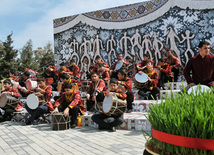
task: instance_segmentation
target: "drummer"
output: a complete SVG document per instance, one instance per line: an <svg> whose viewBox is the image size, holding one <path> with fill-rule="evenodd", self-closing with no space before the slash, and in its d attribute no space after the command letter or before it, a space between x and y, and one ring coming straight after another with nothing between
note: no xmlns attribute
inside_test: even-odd
<svg viewBox="0 0 214 155"><path fill-rule="evenodd" d="M77 119L78 113L82 112L80 113L83 115L85 111L85 108L81 101L80 92L76 91L73 90L72 87L71 83L65 83L64 87L65 91L61 97L56 101L54 105L55 109L54 109L53 113L63 112L64 116L66 117L71 116L71 128L75 128L77 124Z"/></svg>
<svg viewBox="0 0 214 155"><path fill-rule="evenodd" d="M128 63L125 59L124 61L123 54L122 53L118 54L118 55L117 59L118 57L118 61L114 63L112 67L111 68L110 73L111 71L111 78L115 78L118 79L117 74L118 74L118 70L121 69L125 69L126 71L128 64L129 66L129 61ZM118 66L121 61L122 63L122 64L120 68L117 68L117 64Z"/></svg>
<svg viewBox="0 0 214 155"><path fill-rule="evenodd" d="M19 93L17 88L13 88L12 85L11 80L9 79L7 79L3 81L4 86L4 90L1 93L0 98L1 98L3 94L7 94L12 96L16 98L19 98L20 97L20 93ZM3 108L2 108L5 112L3 115L0 111L0 122L9 121L11 120L12 116L11 114L16 111L22 110L23 108L23 107L20 101L18 101L18 105L16 107L6 108L7 109Z"/></svg>
<svg viewBox="0 0 214 155"><path fill-rule="evenodd" d="M58 74L58 81L60 78L60 74L65 73L69 76L69 79L72 75L73 77L73 72L71 72L68 68L67 69L65 64L63 61L60 65L60 67L57 74Z"/></svg>
<svg viewBox="0 0 214 155"><path fill-rule="evenodd" d="M146 67L145 74L149 75L148 76L148 83L147 87L144 88L139 90L138 93L141 96L146 98L147 99L152 100L157 98L159 93L160 93L160 91L158 87L157 88L158 81L158 77L157 73L153 68L153 62L149 60L148 59L146 63ZM141 74L144 72L140 71L138 72Z"/></svg>
<svg viewBox="0 0 214 155"><path fill-rule="evenodd" d="M17 76L15 76L15 71L14 70L10 70L9 75L9 79L15 81L15 82L19 82L19 77Z"/></svg>
<svg viewBox="0 0 214 155"><path fill-rule="evenodd" d="M77 80L81 78L81 75L80 70L78 66L78 64L77 66L75 60L72 59L70 62L70 66L66 67L72 72L73 72L73 78Z"/></svg>
<svg viewBox="0 0 214 155"><path fill-rule="evenodd" d="M201 41L198 46L199 54L195 56L190 59L185 67L183 72L184 76L187 81L189 87L196 86L194 85L200 84L209 86L209 87L214 85L214 56L209 54L210 50L210 43L206 41ZM191 76L190 72L192 71L192 76Z"/></svg>
<svg viewBox="0 0 214 155"><path fill-rule="evenodd" d="M54 110L53 106L50 100L51 99L51 95L52 89L51 87L46 85L45 82L46 81L44 77L38 77L37 80L38 87L34 90L34 92L28 90L24 90L29 94L33 93L37 93L43 96L44 96L46 103L45 105L39 105L38 108L34 109L35 110L30 109L27 105L25 107L28 112L31 116L26 121L26 125L30 125L31 124L35 125L38 124L38 118L42 116L43 116L43 114L51 112Z"/></svg>
<svg viewBox="0 0 214 155"><path fill-rule="evenodd" d="M165 59L158 59L158 63L157 67L160 71L160 76L158 84L159 88L163 88L164 90L164 83L168 82L172 82L173 76L173 75L171 71L171 66L170 68L169 64L165 63L164 60Z"/></svg>
<svg viewBox="0 0 214 155"><path fill-rule="evenodd" d="M37 80L37 74L39 73L31 69L27 66L25 66L25 70L24 68L25 72L29 72L30 74L30 78L35 81Z"/></svg>
<svg viewBox="0 0 214 155"><path fill-rule="evenodd" d="M144 60L140 63L137 63L137 70L140 71L145 71L146 69L146 64L147 60L150 60L152 63L153 65L153 63L152 59L149 58L149 54L144 54L143 58L144 56Z"/></svg>
<svg viewBox="0 0 214 155"><path fill-rule="evenodd" d="M114 132L116 131L116 127L120 125L124 122L123 115L110 115L103 113L98 113L100 114L95 114L92 116L92 120L99 125L99 129L101 130L103 129L107 129ZM109 95L115 95L120 99L125 100L127 96L125 92L124 92L120 89L118 89L118 80L114 78L113 77L110 81L110 91L106 93L106 96L109 97ZM108 122L104 121L108 118L114 119L113 120L112 122Z"/></svg>
<svg viewBox="0 0 214 155"><path fill-rule="evenodd" d="M107 69L104 68L104 64L103 63L99 63L98 65L98 69L97 72L100 78L104 80L105 81L109 81L110 80L109 71L108 73Z"/></svg>
<svg viewBox="0 0 214 155"><path fill-rule="evenodd" d="M103 62L102 61L100 56L99 56L96 58L96 62L94 66L93 72L97 72L98 68L98 64L103 63L105 68L109 71L109 65L107 63Z"/></svg>
<svg viewBox="0 0 214 155"><path fill-rule="evenodd" d="M131 79L127 77L126 71L122 69L123 70L119 70L118 73L118 78L119 82L118 80L119 85L121 85L125 89L127 96L126 101L127 99L127 111L128 113L132 112L132 103L134 100L134 95L132 91L132 81Z"/></svg>
<svg viewBox="0 0 214 155"><path fill-rule="evenodd" d="M86 101L87 107L87 111L95 111L95 99L98 102L103 102L104 98L104 94L108 92L107 91L106 85L103 79L100 79L98 74L97 72L93 72L91 75L92 82L91 80L89 88L87 92L87 103Z"/></svg>

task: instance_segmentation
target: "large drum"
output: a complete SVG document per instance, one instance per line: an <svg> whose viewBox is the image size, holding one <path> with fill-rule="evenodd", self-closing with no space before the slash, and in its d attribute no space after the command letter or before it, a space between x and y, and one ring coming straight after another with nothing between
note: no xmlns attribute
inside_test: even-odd
<svg viewBox="0 0 214 155"><path fill-rule="evenodd" d="M34 93L35 94L31 94L27 96L26 103L29 108L33 110L35 109L40 105L45 105L46 103L44 96L42 94Z"/></svg>
<svg viewBox="0 0 214 155"><path fill-rule="evenodd" d="M82 82L81 91L83 92L87 92L90 85L90 81L84 80L85 81L80 81Z"/></svg>
<svg viewBox="0 0 214 155"><path fill-rule="evenodd" d="M208 86L204 85L196 85L188 89L188 94L194 93L192 94L197 95L204 92L211 92L211 90Z"/></svg>
<svg viewBox="0 0 214 155"><path fill-rule="evenodd" d="M53 114L52 115L52 130L64 130L69 129L70 125L70 120L69 116L67 117L65 117L63 113L55 113Z"/></svg>
<svg viewBox="0 0 214 155"><path fill-rule="evenodd" d="M135 75L135 78L134 83L136 88L141 89L142 89L146 87L148 83L148 78L147 74L143 73L142 74L138 73Z"/></svg>
<svg viewBox="0 0 214 155"><path fill-rule="evenodd" d="M8 94L2 94L1 98L0 99L0 106L2 109L13 108L15 109L17 107L19 100L19 99L12 96Z"/></svg>
<svg viewBox="0 0 214 155"><path fill-rule="evenodd" d="M29 90L34 90L37 86L37 81L33 81L29 79L27 80L26 81L26 88Z"/></svg>
<svg viewBox="0 0 214 155"><path fill-rule="evenodd" d="M121 61L117 63L115 67L116 72L117 71L121 69L123 65L123 61L122 63Z"/></svg>
<svg viewBox="0 0 214 155"><path fill-rule="evenodd" d="M62 88L63 82L58 82L57 87L57 89L60 93Z"/></svg>
<svg viewBox="0 0 214 155"><path fill-rule="evenodd" d="M103 104L103 112L110 115L121 115L125 112L127 105L127 101L125 100L117 99L119 98L115 95L109 95L109 97L106 96L104 99Z"/></svg>
<svg viewBox="0 0 214 155"><path fill-rule="evenodd" d="M53 78L46 78L46 85L51 85L53 82Z"/></svg>

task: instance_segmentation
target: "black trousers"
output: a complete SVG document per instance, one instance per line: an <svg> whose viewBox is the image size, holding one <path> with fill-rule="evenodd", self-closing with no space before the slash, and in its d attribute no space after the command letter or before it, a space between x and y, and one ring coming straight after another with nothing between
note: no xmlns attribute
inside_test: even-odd
<svg viewBox="0 0 214 155"><path fill-rule="evenodd" d="M91 94L90 99L89 101L88 99L86 103L87 107L87 111L94 111L95 107L95 101L92 101L92 97L93 97ZM105 97L103 92L102 92L98 93L98 95L96 97L96 101L99 102L103 102L104 98Z"/></svg>
<svg viewBox="0 0 214 155"><path fill-rule="evenodd" d="M154 89L150 90L146 88L140 89L138 92L139 95L146 98L146 99L153 100L153 98L156 99L158 94L160 93L160 91L158 87L154 87L152 88Z"/></svg>
<svg viewBox="0 0 214 155"><path fill-rule="evenodd" d="M92 120L99 125L99 128L108 129L113 128L111 127L116 127L120 125L124 122L123 115L119 116L108 116L107 115L103 113L98 113L100 114L95 114L92 116ZM109 118L111 117L115 120L114 121L109 123L104 120L108 118Z"/></svg>
<svg viewBox="0 0 214 155"><path fill-rule="evenodd" d="M133 93L129 92L125 93L127 94L127 99L126 97L127 103L127 109L133 110L132 109L132 102L134 101L134 97Z"/></svg>
<svg viewBox="0 0 214 155"><path fill-rule="evenodd" d="M174 73L174 82L177 82L179 73L179 67L173 67L171 71Z"/></svg>
<svg viewBox="0 0 214 155"><path fill-rule="evenodd" d="M80 110L78 106L74 106L76 107L71 108L73 109L69 108L69 116L71 116L71 125L74 124L78 125L77 124L77 117L79 112L81 114ZM59 112L63 112L68 106L68 104L67 103L63 103L58 106L58 110Z"/></svg>
<svg viewBox="0 0 214 155"><path fill-rule="evenodd" d="M31 116L30 116L29 120L32 122L37 119L41 116L46 113L49 113L48 107L44 105L41 105L37 108L33 110L31 109L26 105L25 107L28 112Z"/></svg>
<svg viewBox="0 0 214 155"><path fill-rule="evenodd" d="M169 82L167 81L172 82L172 78L168 75L165 73L161 72L161 74L158 84L159 87L164 87L164 83L165 83Z"/></svg>
<svg viewBox="0 0 214 155"><path fill-rule="evenodd" d="M10 108L6 109L3 108L3 109L5 112L3 116L1 113L2 117L0 121L1 122L6 121L10 121L12 117L12 115L11 115L14 111L15 113L15 109Z"/></svg>

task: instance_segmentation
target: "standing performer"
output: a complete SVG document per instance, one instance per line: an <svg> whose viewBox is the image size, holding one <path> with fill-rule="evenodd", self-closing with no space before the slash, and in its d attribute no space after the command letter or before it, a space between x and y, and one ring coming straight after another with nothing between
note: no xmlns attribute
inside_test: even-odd
<svg viewBox="0 0 214 155"><path fill-rule="evenodd" d="M128 78L125 70L119 70L118 72L118 76L119 82L118 80L119 85L120 85L125 88L124 89L126 92L127 96L126 101L127 99L127 112L131 112L132 110L132 103L134 100L134 95L132 91L132 80L129 78Z"/></svg>
<svg viewBox="0 0 214 155"><path fill-rule="evenodd" d="M11 114L16 111L23 109L23 107L20 101L17 101L18 103L19 104L15 107L10 106L12 107L3 108L5 107L2 108L5 112L3 115L0 111L0 122L9 121L10 121L12 117ZM1 98L3 94L7 94L12 96L16 98L19 98L20 96L20 92L19 94L18 89L14 88L12 88L12 84L10 80L11 79L6 79L5 81L4 79L3 85L4 83L4 88L5 88L1 93L0 98Z"/></svg>
<svg viewBox="0 0 214 155"><path fill-rule="evenodd" d="M38 86L35 90L35 92L40 94L44 96L46 104L44 105L40 105L35 109L34 110L30 109L27 105L25 107L28 112L31 116L30 117L26 122L26 125L34 124L34 125L38 124L38 123L37 119L43 115L43 114L51 112L54 110L53 106L50 100L51 96L52 89L51 87L46 85L45 82L45 78L43 77L38 77L37 80L39 88ZM24 90L27 92L25 93L31 94L32 92L28 90Z"/></svg>
<svg viewBox="0 0 214 155"><path fill-rule="evenodd" d="M99 79L99 77L98 73L94 72L91 75L92 82L91 80L89 88L87 92L87 111L94 111L95 107L95 99L98 102L103 102L104 98L104 93L108 92L107 91L106 85L103 79Z"/></svg>
<svg viewBox="0 0 214 155"><path fill-rule="evenodd" d="M161 86L164 90L164 83L169 82L167 81L172 82L173 76L172 71L171 73L171 69L169 65L170 64L164 63L164 59L160 59L159 58L157 67L160 71L160 76L158 84L159 88L161 88Z"/></svg>
<svg viewBox="0 0 214 155"><path fill-rule="evenodd" d="M54 113L63 112L65 116L66 117L71 116L71 128L75 128L77 124L77 119L78 113L84 114L85 110L84 106L81 101L80 92L75 91L72 89L72 85L69 83L65 83L64 87L65 91L61 97L56 101L54 105L55 109L53 112Z"/></svg>
<svg viewBox="0 0 214 155"><path fill-rule="evenodd" d="M174 55L173 50L169 50L167 53L167 57L165 57L165 63L168 63L170 65L171 69L171 71L172 71L174 75L173 74L174 78L174 82L177 82L179 74L179 70L180 64L179 59Z"/></svg>
<svg viewBox="0 0 214 155"><path fill-rule="evenodd" d="M95 63L93 71L96 72L97 72L98 68L98 64L103 63L105 68L109 70L109 65L106 63L101 61L101 57L98 56L96 59L96 63Z"/></svg>
<svg viewBox="0 0 214 155"><path fill-rule="evenodd" d="M120 125L124 122L123 117L123 115L116 115L114 114L110 115L103 113L98 113L100 114L95 114L92 116L92 120L99 125L99 129L101 130L104 129L108 129L114 132L116 131L116 127ZM106 96L109 97L109 95L115 95L120 99L125 100L127 96L125 92L124 92L120 89L118 89L118 80L114 78L113 77L110 81L110 92L108 92L107 91ZM112 118L114 120L111 122L109 122L111 123L104 121L108 118Z"/></svg>
<svg viewBox="0 0 214 155"><path fill-rule="evenodd" d="M157 86L158 82L158 76L156 71L154 70L153 69L153 63L149 60L147 60L146 64L146 68L145 72L148 76L148 83L147 87L144 88L139 90L138 93L140 96L148 98L149 100L156 99L158 94L160 93L160 91ZM141 74L144 72L140 71L138 72Z"/></svg>
<svg viewBox="0 0 214 155"><path fill-rule="evenodd" d="M80 80L81 76L80 70L78 66L77 64L76 66L75 60L71 59L73 60L70 61L71 65L67 67L72 73L73 71L73 75L74 79L78 80L79 78Z"/></svg>
<svg viewBox="0 0 214 155"><path fill-rule="evenodd" d="M111 68L110 73L111 71L111 78L116 78L117 80L118 76L117 78L118 71L119 69L123 69L127 70L127 66L129 65L129 61L128 63L125 59L124 61L123 54L118 54L118 61L114 63L112 67ZM120 62L122 62L122 63L121 67L116 70L116 66L119 65Z"/></svg>
<svg viewBox="0 0 214 155"><path fill-rule="evenodd" d="M209 86L213 86L214 84L214 56L209 54L210 50L210 43L206 41L201 41L198 47L199 53L198 55L191 58L188 62L184 69L183 73L185 78L186 79L189 86L190 87L195 86L193 85L201 84ZM192 76L190 76L190 72L192 71Z"/></svg>

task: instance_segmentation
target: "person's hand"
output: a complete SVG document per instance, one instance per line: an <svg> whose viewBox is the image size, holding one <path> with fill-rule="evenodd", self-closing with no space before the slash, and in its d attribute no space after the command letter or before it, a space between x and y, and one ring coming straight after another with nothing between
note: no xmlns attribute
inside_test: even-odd
<svg viewBox="0 0 214 155"><path fill-rule="evenodd" d="M95 96L93 96L92 99L92 101L95 101Z"/></svg>
<svg viewBox="0 0 214 155"><path fill-rule="evenodd" d="M65 117L69 116L69 107L68 107L63 111L65 112L63 112Z"/></svg>
<svg viewBox="0 0 214 155"><path fill-rule="evenodd" d="M59 113L58 108L57 106L52 113L52 114L57 113Z"/></svg>
<svg viewBox="0 0 214 155"><path fill-rule="evenodd" d="M137 73L142 74L143 74L143 71L140 71Z"/></svg>
<svg viewBox="0 0 214 155"><path fill-rule="evenodd" d="M28 90L24 87L21 87L20 90L24 92Z"/></svg>
<svg viewBox="0 0 214 155"><path fill-rule="evenodd" d="M90 95L88 95L86 96L87 100L90 100Z"/></svg>
<svg viewBox="0 0 214 155"><path fill-rule="evenodd" d="M123 82L119 81L118 80L118 84L121 84Z"/></svg>
<svg viewBox="0 0 214 155"><path fill-rule="evenodd" d="M106 95L108 98L110 94L110 93L109 91Z"/></svg>
<svg viewBox="0 0 214 155"><path fill-rule="evenodd" d="M214 81L212 81L208 84L212 86L214 85Z"/></svg>
<svg viewBox="0 0 214 155"><path fill-rule="evenodd" d="M189 85L189 89L190 88L196 85L195 83L190 83Z"/></svg>
<svg viewBox="0 0 214 155"><path fill-rule="evenodd" d="M148 79L150 82L152 80L149 76Z"/></svg>
<svg viewBox="0 0 214 155"><path fill-rule="evenodd" d="M8 94L12 95L12 92L11 92L5 91L7 92L2 92L2 96L4 94Z"/></svg>
<svg viewBox="0 0 214 155"><path fill-rule="evenodd" d="M37 87L36 90L38 92L42 92L43 90L41 88Z"/></svg>
<svg viewBox="0 0 214 155"><path fill-rule="evenodd" d="M159 65L156 66L160 69L162 67Z"/></svg>

